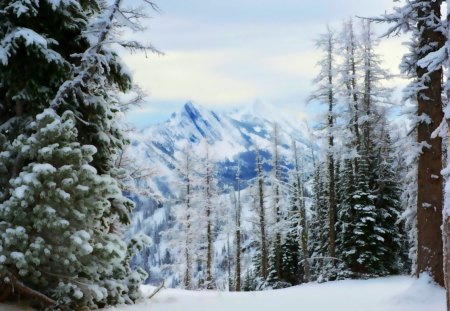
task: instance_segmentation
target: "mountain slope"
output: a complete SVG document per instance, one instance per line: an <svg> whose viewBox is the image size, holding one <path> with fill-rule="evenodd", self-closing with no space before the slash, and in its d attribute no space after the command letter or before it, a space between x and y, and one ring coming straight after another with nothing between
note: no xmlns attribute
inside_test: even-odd
<svg viewBox="0 0 450 311"><path fill-rule="evenodd" d="M181 156L188 143L194 153L200 153L204 147L203 141L207 141L211 155L216 167L220 193L225 193L230 186L235 187L236 168L239 164L242 178L241 188L245 188L255 176L255 144L259 148L265 162L264 169L268 175L271 169L270 161L271 157L273 123L257 110L239 110L217 113L188 102L180 112L172 114L166 122L150 126L139 133L133 135L129 152L141 167L152 167L156 172L155 176L143 181L141 187L150 187L163 198L159 201L144 197L133 197L138 207L134 210L132 227L128 233L129 236L141 232L153 237L154 244L137 257L135 263L150 272L149 283L157 283L163 278L170 277L170 273L160 267L170 263L169 247L160 234L175 225L173 221L173 208L179 201L178 194L181 182L177 172ZM291 145L293 138L297 142L298 148L305 158L305 162L311 164L311 146L317 148L306 139L305 129L299 130L284 119L279 126L280 153L282 165L286 170L290 165L292 156ZM218 237L215 244L216 264L220 265L226 243L223 237ZM250 215L249 207L244 207L243 214ZM250 264L250 252L245 259ZM229 200L224 194L220 200ZM250 229L251 223L246 224Z"/></svg>

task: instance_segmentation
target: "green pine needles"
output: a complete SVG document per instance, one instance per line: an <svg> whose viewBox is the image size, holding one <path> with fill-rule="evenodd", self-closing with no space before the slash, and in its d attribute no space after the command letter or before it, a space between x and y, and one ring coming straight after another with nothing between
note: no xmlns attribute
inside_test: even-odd
<svg viewBox="0 0 450 311"><path fill-rule="evenodd" d="M17 294L40 303L47 307L77 309L82 307L95 308L123 303L131 303L140 297L139 286L146 277L144 271L132 271L129 265L133 252L140 251L148 239L133 238L127 246L123 239L124 228L129 222L133 203L125 197L115 177L120 170L115 167L115 158L128 142L118 120L123 108L117 94L131 89L131 79L115 52L110 47L111 42L122 43L114 37L112 29L121 23L115 23L115 14L120 14L120 0L108 7L104 1L45 0L41 1L14 0L0 2L0 293L0 300L12 298Z"/></svg>

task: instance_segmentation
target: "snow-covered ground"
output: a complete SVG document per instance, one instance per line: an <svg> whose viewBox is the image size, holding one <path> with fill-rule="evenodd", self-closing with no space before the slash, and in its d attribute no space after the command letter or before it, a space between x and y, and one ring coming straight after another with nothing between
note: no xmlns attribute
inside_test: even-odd
<svg viewBox="0 0 450 311"><path fill-rule="evenodd" d="M430 283L428 278L415 279L403 276L390 277L366 280L349 280L317 284L313 283L280 290L236 293L207 291L189 291L174 289L164 289L158 293L150 300L145 300L135 305L110 308L103 311L188 311L192 310L199 311L276 311L295 310L318 311L440 311L446 311L445 293L444 289ZM17 311L30 309L10 305L0 304L0 311ZM150 286L143 286L144 296L148 297L155 289Z"/></svg>
<svg viewBox="0 0 450 311"><path fill-rule="evenodd" d="M427 278L416 279L402 276L397 276L367 280L349 280L317 284L313 283L280 290L246 293L236 293L205 291L189 291L173 289L164 289L150 300L144 301L132 306L126 306L107 309L107 311L184 311L188 310L203 311L267 311L302 310L326 311L330 310L338 311L442 311L446 309L444 289L429 283ZM143 286L144 295L148 296L153 291L155 287Z"/></svg>

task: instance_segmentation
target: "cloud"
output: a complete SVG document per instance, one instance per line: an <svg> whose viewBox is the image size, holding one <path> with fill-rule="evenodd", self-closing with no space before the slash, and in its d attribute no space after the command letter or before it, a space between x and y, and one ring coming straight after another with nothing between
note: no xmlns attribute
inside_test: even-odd
<svg viewBox="0 0 450 311"><path fill-rule="evenodd" d="M216 109L230 106L249 105L259 98L270 104L281 107L292 115L303 115L308 119L318 110L313 106L305 106L304 102L313 87L311 81L317 73L316 63L320 58L320 54L315 50L314 41L317 36L324 31L327 23L339 29L343 20L355 15L372 16L382 13L392 7L392 0L239 0L217 1L191 0L160 0L159 4L163 12L146 22L149 27L147 32L143 34L134 33L126 34L128 38L150 42L167 54L160 56L151 55L147 59L143 54L123 55L124 60L133 73L135 81L148 93L152 107L145 113L160 115L168 110L181 105L188 100L192 100L202 105ZM400 44L401 39L396 38L381 42L379 50L385 57L385 65L398 74L398 65L404 49ZM399 79L389 82L395 85L404 85L404 81Z"/></svg>
<svg viewBox="0 0 450 311"><path fill-rule="evenodd" d="M225 72L226 67L241 61L242 56L237 52L198 51L172 52L168 51L166 55L159 57L151 57L147 61L138 54L128 56L123 59L131 69L135 80L150 96L153 101L178 101L183 102L189 99L211 105L237 104L251 100L257 95L258 91L256 87L251 81L242 79L237 75Z"/></svg>

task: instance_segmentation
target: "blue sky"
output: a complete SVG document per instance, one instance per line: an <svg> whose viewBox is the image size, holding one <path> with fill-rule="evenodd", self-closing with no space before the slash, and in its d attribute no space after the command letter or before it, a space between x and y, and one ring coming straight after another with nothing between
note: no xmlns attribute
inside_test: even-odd
<svg viewBox="0 0 450 311"><path fill-rule="evenodd" d="M147 29L144 33L128 35L137 37L142 41L151 43L166 54L162 56L138 54L124 54L123 59L132 71L135 81L148 95L146 103L130 112L125 119L140 128L167 119L172 112L180 110L182 105L188 100L211 109L220 110L251 105L257 100L276 107L280 114L290 115L296 118L312 120L317 117L318 108L304 103L313 86L311 81L316 73L315 63L320 59L320 53L315 49L314 41L325 29L327 24L338 29L344 20L356 16L375 16L391 10L393 6L392 0L184 0L155 0L162 13L150 13L152 18L145 21ZM379 50L386 60L386 66L394 73L398 73L398 65L404 50L398 37L382 41ZM404 82L396 78L391 84L401 86ZM384 28L377 27L380 33ZM128 0L135 3L140 0ZM360 22L355 18L356 25Z"/></svg>

